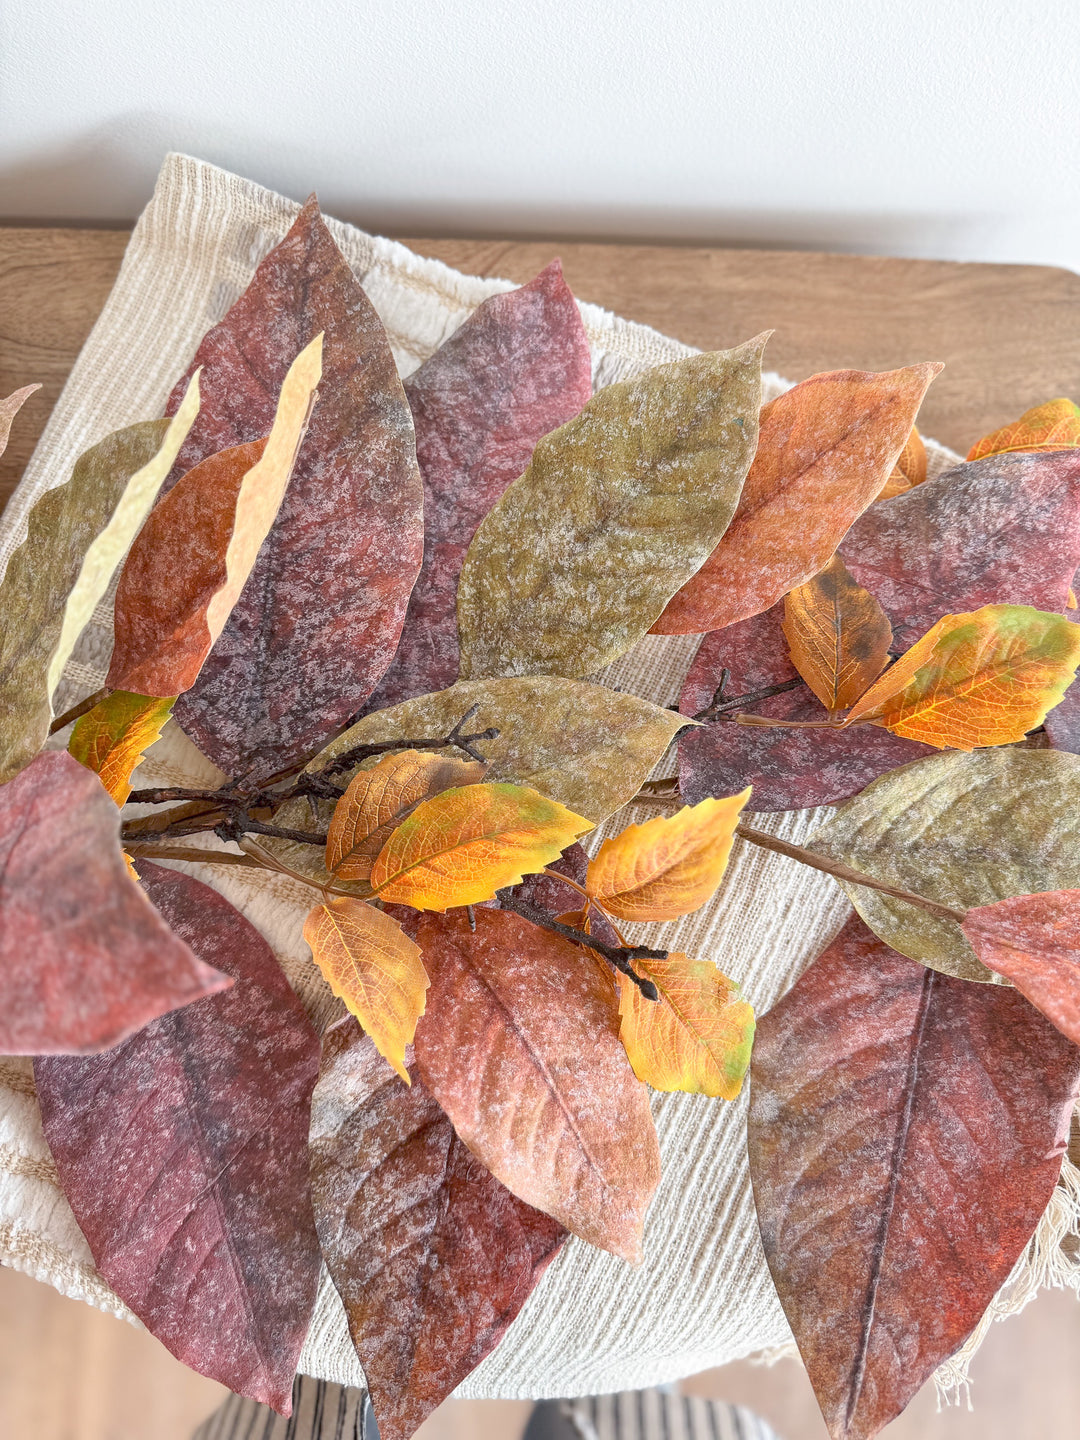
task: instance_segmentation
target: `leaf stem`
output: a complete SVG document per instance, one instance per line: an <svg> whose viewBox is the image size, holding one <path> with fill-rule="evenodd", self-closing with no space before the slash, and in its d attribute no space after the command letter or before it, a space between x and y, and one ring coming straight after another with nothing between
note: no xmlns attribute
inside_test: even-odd
<svg viewBox="0 0 1080 1440"><path fill-rule="evenodd" d="M735 697L725 698L725 690L730 677L730 671L725 667L721 672L720 682L709 705L691 718L700 722L707 723L726 718L730 712L806 685L806 681L797 676L787 681L763 687Z"/></svg>
<svg viewBox="0 0 1080 1440"><path fill-rule="evenodd" d="M667 959L669 951L642 946L611 946L584 932L562 924L546 911L516 896L513 889L509 888L496 892L502 908L513 912L539 926L562 936L601 955L617 970L633 982L645 998L655 1001L659 1001L659 993L653 982L637 974L629 963L636 959Z"/></svg>
<svg viewBox="0 0 1080 1440"><path fill-rule="evenodd" d="M50 735L57 733L68 725L80 718L110 696L113 692L111 687L104 686L87 697L52 721L49 730Z"/></svg>

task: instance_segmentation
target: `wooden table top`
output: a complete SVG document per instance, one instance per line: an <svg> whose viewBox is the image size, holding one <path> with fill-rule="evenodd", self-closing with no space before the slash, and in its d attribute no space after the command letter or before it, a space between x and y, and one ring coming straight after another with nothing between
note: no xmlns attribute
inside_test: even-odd
<svg viewBox="0 0 1080 1440"><path fill-rule="evenodd" d="M764 329L775 328L765 364L793 380L836 367L883 370L922 360L943 359L947 367L932 386L918 423L926 433L964 453L974 440L1035 404L1059 395L1080 398L1080 275L1049 267L954 263L797 252L599 244L410 238L405 244L468 273L526 281L558 253L575 294L701 348L726 348ZM15 485L67 375L112 285L128 238L124 231L41 227L0 229L0 397L35 380L43 385L19 415L0 467L0 505Z"/></svg>

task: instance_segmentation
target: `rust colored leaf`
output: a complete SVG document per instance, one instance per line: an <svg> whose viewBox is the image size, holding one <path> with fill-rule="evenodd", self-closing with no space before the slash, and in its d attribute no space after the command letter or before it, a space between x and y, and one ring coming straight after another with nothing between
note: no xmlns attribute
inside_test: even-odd
<svg viewBox="0 0 1080 1440"><path fill-rule="evenodd" d="M131 880L119 844L119 813L95 775L65 752L43 752L0 790L0 1052L7 1054L91 1053L115 1045L158 1016L229 986L229 978L196 957Z"/></svg>
<svg viewBox="0 0 1080 1440"><path fill-rule="evenodd" d="M310 911L303 932L318 967L333 990L359 1020L382 1056L408 1084L404 1050L412 1042L417 1021L423 1013L429 983L418 948L391 916L358 899L336 897Z"/></svg>
<svg viewBox="0 0 1080 1440"><path fill-rule="evenodd" d="M847 709L873 682L888 662L892 631L889 621L877 600L856 583L838 556L834 556L822 572L785 596L783 629L794 665L826 709L831 712Z"/></svg>
<svg viewBox="0 0 1080 1440"><path fill-rule="evenodd" d="M928 970L888 949L855 917L758 1027L751 1070L749 1154L758 1218L770 1270L834 1440L867 1440L900 1413L927 1378L968 1336L1030 1239L1057 1181L1080 1080L1080 1053L1014 990L960 981Z"/></svg>
<svg viewBox="0 0 1080 1440"><path fill-rule="evenodd" d="M107 684L162 696L184 693L194 682L238 599L279 510L314 403L321 372L322 338L318 334L293 362L284 378L270 436L213 455L185 475L151 514L126 559L117 590L115 617L116 639Z"/></svg>
<svg viewBox="0 0 1080 1440"><path fill-rule="evenodd" d="M976 461L999 453L1070 449L1080 446L1080 408L1070 399L1059 397L1027 411L1016 421L984 437L973 446L967 457L968 461Z"/></svg>
<svg viewBox="0 0 1080 1440"><path fill-rule="evenodd" d="M36 1060L35 1075L45 1131L66 1194L103 1277L160 1341L186 1365L288 1415L294 1374L315 1301L320 1253L312 1215L306 1146L311 1094L318 1071L319 1042L266 941L221 895L189 876L140 861L138 872L151 897L177 935L236 979L231 990L160 1019L101 1057Z"/></svg>
<svg viewBox="0 0 1080 1440"><path fill-rule="evenodd" d="M640 825L632 825L604 841L588 869L586 888L589 896L615 917L638 921L670 920L693 911L710 900L726 870L735 828L751 792L747 791L722 799L706 799L693 806L684 806L673 816L659 816Z"/></svg>
<svg viewBox="0 0 1080 1440"><path fill-rule="evenodd" d="M7 445L12 424L17 414L27 399L38 390L42 388L39 382L21 388L5 398L0 400L0 455L2 455Z"/></svg>
<svg viewBox="0 0 1080 1440"><path fill-rule="evenodd" d="M480 783L486 767L478 762L461 760L450 754L409 750L385 756L371 769L358 771L334 810L327 836L325 863L327 871L344 881L368 881L373 863L394 830L420 803L448 789Z"/></svg>
<svg viewBox="0 0 1080 1440"><path fill-rule="evenodd" d="M520 1199L546 1213L589 1242L634 1262L640 1260L643 1217L660 1178L659 1153L646 1090L636 1081L618 1036L618 1018L613 990L592 957L573 944L507 911L477 909L473 933L464 914L421 917L417 935L432 982L427 1010L417 1028L415 1050L420 1075L472 1153Z"/></svg>
<svg viewBox="0 0 1080 1440"><path fill-rule="evenodd" d="M732 1100L739 1094L750 1058L755 1026L753 1007L739 998L738 987L711 963L673 952L666 960L640 960L633 962L638 973L653 981L660 994L659 1002L645 999L637 986L625 976L616 975L619 990L620 1036L637 1078L657 1090L683 1091Z"/></svg>
<svg viewBox="0 0 1080 1440"><path fill-rule="evenodd" d="M447 790L422 803L393 832L372 867L369 883L382 900L437 911L492 899L498 889L519 884L524 874L541 870L580 835L593 827L590 822L526 786L483 783Z"/></svg>
<svg viewBox="0 0 1080 1440"><path fill-rule="evenodd" d="M926 389L942 365L926 363L890 372L835 371L814 376L771 402L762 412L758 448L732 522L705 564L676 594L653 629L654 633L694 633L719 629L766 610L824 567L855 520L877 497L904 448Z"/></svg>
<svg viewBox="0 0 1080 1440"><path fill-rule="evenodd" d="M1069 1039L1080 1045L1080 890L1063 890L1011 897L969 910L962 928L983 965L1007 979Z"/></svg>
<svg viewBox="0 0 1080 1440"><path fill-rule="evenodd" d="M131 777L146 751L158 738L171 712L173 700L159 698L117 690L77 721L69 742L69 751L79 763L96 773L118 807L123 806L131 790Z"/></svg>
<svg viewBox="0 0 1080 1440"><path fill-rule="evenodd" d="M990 605L966 614L945 616L874 684L850 711L845 724L869 720L902 736L942 748L963 750L1019 742L1061 700L1080 663L1080 628L1058 615L1044 613L1026 606Z"/></svg>
<svg viewBox="0 0 1080 1440"><path fill-rule="evenodd" d="M202 342L193 363L202 364L203 409L179 460L185 471L218 451L259 439L270 430L279 391L291 361L320 333L324 331L323 374L319 398L280 510L242 594L192 689L177 703L177 720L204 752L229 775L267 775L314 751L362 707L393 658L423 546L423 501L411 417L383 327L328 231L312 197L283 241L261 262L247 291Z"/></svg>
<svg viewBox="0 0 1080 1440"><path fill-rule="evenodd" d="M312 1180L316 1219L326 1264L343 1301L384 1440L409 1440L423 1420L493 1350L567 1236L557 1222L512 1196L467 1149L411 1064L411 1090L389 1073L353 1020L344 1020L325 1035L321 1074L313 1099L311 1135Z"/></svg>
<svg viewBox="0 0 1080 1440"><path fill-rule="evenodd" d="M416 427L417 455L424 484L424 562L412 595L395 659L365 708L369 713L448 686L458 679L457 585L466 552L479 523L528 464L535 444L545 435L573 418L592 394L590 350L577 305L556 259L525 287L488 298L404 384Z"/></svg>
<svg viewBox="0 0 1080 1440"><path fill-rule="evenodd" d="M904 448L885 485L878 495L877 499L887 499L923 483L927 476L927 458L925 445L917 429L913 427Z"/></svg>

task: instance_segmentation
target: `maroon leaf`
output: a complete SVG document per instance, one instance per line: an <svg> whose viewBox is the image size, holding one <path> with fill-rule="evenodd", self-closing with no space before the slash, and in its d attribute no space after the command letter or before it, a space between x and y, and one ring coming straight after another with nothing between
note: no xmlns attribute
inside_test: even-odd
<svg viewBox="0 0 1080 1440"><path fill-rule="evenodd" d="M325 1036L322 1068L312 1107L311 1160L316 1220L325 1260L343 1301L384 1440L405 1440L497 1344L568 1234L558 1223L513 1197L466 1148L410 1063L411 1089L395 1076L351 1017L332 1027Z"/></svg>
<svg viewBox="0 0 1080 1440"><path fill-rule="evenodd" d="M1044 727L1052 748L1075 754L1080 754L1080 685L1074 681L1067 691L1063 700L1046 716ZM1075 590L1076 576L1073 585Z"/></svg>
<svg viewBox="0 0 1080 1440"><path fill-rule="evenodd" d="M424 563L410 602L396 657L365 709L372 711L448 687L459 677L459 650L456 613L457 587L464 557L477 526L511 482L525 470L538 439L575 416L592 394L590 351L578 308L556 259L525 287L489 298L404 385L416 426L417 454L424 483Z"/></svg>
<svg viewBox="0 0 1080 1440"><path fill-rule="evenodd" d="M43 752L0 790L0 1054L91 1053L114 1045L161 1014L230 986L229 978L199 959L168 926L129 873L119 843L119 811L96 775L65 752Z"/></svg>
<svg viewBox="0 0 1080 1440"><path fill-rule="evenodd" d="M233 989L156 1021L117 1048L95 1058L37 1060L35 1071L46 1136L69 1200L102 1275L159 1340L185 1364L288 1415L293 1376L314 1305L320 1256L311 1207L306 1147L311 1093L318 1072L319 1041L265 940L223 897L189 876L143 862L138 873L167 920L194 949L237 978Z"/></svg>
<svg viewBox="0 0 1080 1440"><path fill-rule="evenodd" d="M753 785L746 812L763 812L820 805L851 797L887 770L937 752L930 746L898 737L878 726L857 727L849 731L741 727L730 717L684 733L679 742L679 787L684 802L692 805L709 796L726 796ZM705 637L689 670L680 699L682 713L693 716L709 706L724 667L730 672L725 694L732 698L800 678L790 659L781 626L783 604ZM826 719L826 709L803 682L792 690L746 705L747 712L788 720Z"/></svg>
<svg viewBox="0 0 1080 1440"><path fill-rule="evenodd" d="M750 1166L765 1254L829 1428L836 1440L867 1440L898 1414L935 1369L964 1342L1027 1244L1056 1184L1080 1080L1080 1053L1014 990L953 979L896 954L855 916L778 1005L759 1021L751 1071Z"/></svg>
<svg viewBox="0 0 1080 1440"><path fill-rule="evenodd" d="M330 235L312 197L283 241L261 263L244 295L202 342L189 370L201 364L202 408L174 475L227 447L259 439L270 431L280 385L293 358L322 330L325 334L320 395L282 507L238 602L194 686L176 706L176 718L206 754L230 775L268 774L315 750L361 708L392 659L422 556L423 502L411 417L382 324ZM170 397L169 412L179 403L183 380Z"/></svg>
<svg viewBox="0 0 1080 1440"><path fill-rule="evenodd" d="M983 964L1010 981L1067 1037L1080 1045L1080 890L1065 890L1015 896L970 909L961 927Z"/></svg>

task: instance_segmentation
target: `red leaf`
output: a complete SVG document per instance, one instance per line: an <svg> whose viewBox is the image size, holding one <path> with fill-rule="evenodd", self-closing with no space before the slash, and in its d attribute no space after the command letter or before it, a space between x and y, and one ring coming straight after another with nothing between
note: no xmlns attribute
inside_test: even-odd
<svg viewBox="0 0 1080 1440"><path fill-rule="evenodd" d="M0 790L0 1054L90 1053L112 1046L165 1012L226 988L232 982L216 968L202 962L164 920L129 874L119 843L119 811L97 776L65 752L43 752Z"/></svg>
<svg viewBox="0 0 1080 1440"><path fill-rule="evenodd" d="M244 295L202 341L190 368L201 364L202 410L178 461L177 475L222 449L260 439L271 427L279 390L291 361L315 335L324 330L323 378L313 416L280 511L246 586L195 685L175 708L178 721L204 752L229 775L268 774L315 750L361 708L393 657L422 553L422 488L415 459L412 420L382 325L310 199L286 237L262 262ZM170 414L182 390L178 385L169 401Z"/></svg>
<svg viewBox="0 0 1080 1440"><path fill-rule="evenodd" d="M1015 896L969 910L962 927L982 963L1007 979L1050 1020L1053 1025L1075 1043L1080 1044L1080 890L1067 890Z"/></svg>
<svg viewBox="0 0 1080 1440"><path fill-rule="evenodd" d="M1064 699L1045 717L1044 728L1052 748L1074 754L1080 754L1080 684L1074 682L1066 692ZM1074 588L1076 583L1074 576Z"/></svg>
<svg viewBox="0 0 1080 1440"><path fill-rule="evenodd" d="M556 259L526 286L490 298L404 383L416 426L417 454L424 483L424 563L411 597L397 655L365 710L374 711L448 686L458 679L457 587L464 557L477 526L510 484L526 469L537 440L576 415L592 394L590 350L577 306Z"/></svg>
<svg viewBox="0 0 1080 1440"><path fill-rule="evenodd" d="M463 1142L512 1192L594 1244L633 1261L639 1259L643 1218L659 1179L659 1153L646 1090L636 1081L618 1037L618 1012L613 992L595 959L575 945L508 912L478 908L472 933L463 914L423 915L416 934L431 981L427 1009L416 1030L415 1052L421 1078L451 1119Z"/></svg>
<svg viewBox="0 0 1080 1440"><path fill-rule="evenodd" d="M237 978L232 990L158 1020L115 1049L92 1059L38 1059L35 1072L46 1136L69 1200L102 1275L159 1340L185 1364L288 1415L297 1361L314 1305L320 1255L311 1208L307 1153L310 1096L318 1071L319 1041L265 940L224 898L187 875L140 861L139 875L170 924L194 947Z"/></svg>
<svg viewBox="0 0 1080 1440"><path fill-rule="evenodd" d="M766 1256L827 1423L835 1440L866 1440L896 1416L940 1363L965 1340L1022 1252L1055 1188L1080 1080L1080 1053L1014 990L950 978L901 956L879 941L856 916L773 1010L759 1022L753 1057L749 1141L751 1175Z"/></svg>
<svg viewBox="0 0 1080 1440"><path fill-rule="evenodd" d="M326 1262L343 1301L384 1440L405 1440L498 1343L568 1234L558 1223L515 1198L471 1155L410 1064L411 1089L391 1073L354 1020L333 1025L324 1038L322 1071L313 1099L311 1138L312 1178L316 1218Z"/></svg>

